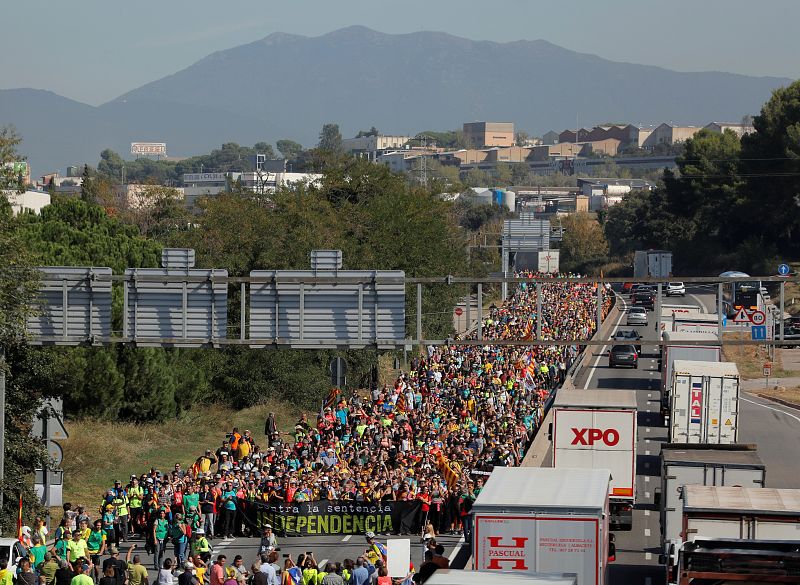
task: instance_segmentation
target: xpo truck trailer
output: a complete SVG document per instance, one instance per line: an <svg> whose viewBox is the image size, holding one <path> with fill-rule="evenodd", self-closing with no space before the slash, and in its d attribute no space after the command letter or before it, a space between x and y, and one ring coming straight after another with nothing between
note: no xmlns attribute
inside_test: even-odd
<svg viewBox="0 0 800 585"><path fill-rule="evenodd" d="M673 365L675 360L687 360L713 362L721 361L721 345L719 345L719 336L715 333L679 332L664 331L661 336L666 343L661 348L660 370L662 375L661 384L661 411L665 426L669 426L669 416L670 402L669 395L673 376ZM697 345L696 342L711 342L716 341L716 345Z"/></svg>
<svg viewBox="0 0 800 585"><path fill-rule="evenodd" d="M673 379L670 394L670 414L669 437L670 443L693 443L728 444L737 442L740 378L736 364L731 362L706 362L683 360L676 360L673 364Z"/></svg>
<svg viewBox="0 0 800 585"><path fill-rule="evenodd" d="M606 470L496 467L473 505L472 512L474 524L472 550L475 569L482 571L504 571L577 575L577 585L605 585L610 546L608 525L610 472Z"/></svg>
<svg viewBox="0 0 800 585"><path fill-rule="evenodd" d="M610 530L630 530L632 525L633 509L636 497L636 480L637 412L636 393L632 390L568 390L558 392L555 402L551 436L553 443L552 458L553 468L607 469L611 470L610 499Z"/></svg>
<svg viewBox="0 0 800 585"><path fill-rule="evenodd" d="M664 444L661 450L661 484L656 493L656 500L660 507L661 542L664 562L670 565L677 564L677 552L681 543L680 535L682 526L683 510L681 496L684 486L690 485L713 486L739 486L749 488L760 488L765 486L766 475L765 466L758 454L756 446L751 444L708 445L698 444Z"/></svg>
<svg viewBox="0 0 800 585"><path fill-rule="evenodd" d="M800 490L687 485L683 488L682 505L681 544L677 551L677 563L668 566L668 583L690 583L694 580L710 579L725 583L726 575L737 575L737 581L800 583ZM782 544L791 543L789 548L781 548ZM770 576L783 578L771 580Z"/></svg>

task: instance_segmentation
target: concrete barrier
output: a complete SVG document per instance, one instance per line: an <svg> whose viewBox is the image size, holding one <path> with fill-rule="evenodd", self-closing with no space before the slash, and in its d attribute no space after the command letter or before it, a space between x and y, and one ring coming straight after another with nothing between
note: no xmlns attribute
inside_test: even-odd
<svg viewBox="0 0 800 585"><path fill-rule="evenodd" d="M523 459L520 467L542 467L551 444L548 433L553 417L551 408L547 408L545 416L537 431L534 439ZM570 390L575 388L575 380L583 371L586 366L586 359L592 357L589 353L594 346L587 346L571 369L561 387L554 392L556 393L564 389ZM607 339L611 331L618 321L623 308L616 302L592 339Z"/></svg>

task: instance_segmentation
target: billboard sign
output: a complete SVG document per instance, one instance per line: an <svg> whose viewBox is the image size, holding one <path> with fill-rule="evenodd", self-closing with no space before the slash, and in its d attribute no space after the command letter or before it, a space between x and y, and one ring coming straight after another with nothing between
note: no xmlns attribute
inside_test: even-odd
<svg viewBox="0 0 800 585"><path fill-rule="evenodd" d="M131 154L139 156L167 156L166 143L131 142Z"/></svg>

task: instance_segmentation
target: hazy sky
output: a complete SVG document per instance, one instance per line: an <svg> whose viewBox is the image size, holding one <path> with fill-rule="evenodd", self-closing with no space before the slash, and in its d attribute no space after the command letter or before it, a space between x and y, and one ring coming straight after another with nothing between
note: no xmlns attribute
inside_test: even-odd
<svg viewBox="0 0 800 585"><path fill-rule="evenodd" d="M799 0L576 0L569 1L535 0L302 0L139 0L131 3L114 0L23 0L2 2L3 33L0 37L0 88L27 87L49 89L70 98L97 105L138 86L178 71L212 52L250 42L277 31L316 36L348 25L359 24L392 34L432 29L479 40L545 39L566 48L621 61L658 65L683 71L716 70L757 75L800 77L800 36L795 25L800 19Z"/></svg>

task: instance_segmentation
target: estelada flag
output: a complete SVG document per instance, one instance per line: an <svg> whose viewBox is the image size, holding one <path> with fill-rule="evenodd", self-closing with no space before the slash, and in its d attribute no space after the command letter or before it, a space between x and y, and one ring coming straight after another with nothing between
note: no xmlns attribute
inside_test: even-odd
<svg viewBox="0 0 800 585"><path fill-rule="evenodd" d="M407 401L404 393L402 391L398 396L395 404L397 408L400 412L405 412L407 409Z"/></svg>
<svg viewBox="0 0 800 585"><path fill-rule="evenodd" d="M442 474L449 489L453 490L456 486L459 479L458 466L453 462L452 462L439 450L436 454L436 463L438 468Z"/></svg>
<svg viewBox="0 0 800 585"><path fill-rule="evenodd" d="M324 408L332 408L336 403L337 397L341 394L341 390L339 388L333 387L330 391L324 403Z"/></svg>

